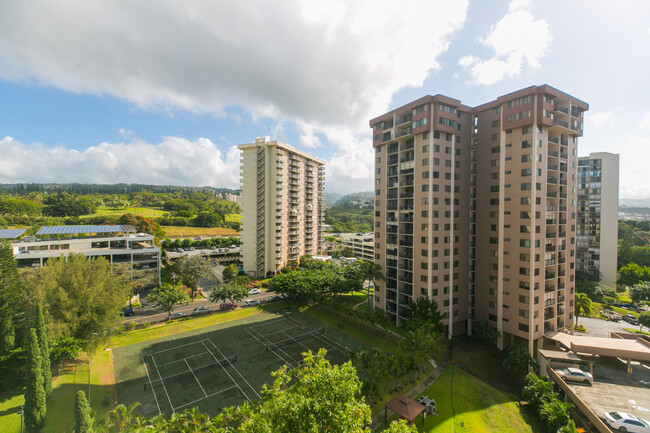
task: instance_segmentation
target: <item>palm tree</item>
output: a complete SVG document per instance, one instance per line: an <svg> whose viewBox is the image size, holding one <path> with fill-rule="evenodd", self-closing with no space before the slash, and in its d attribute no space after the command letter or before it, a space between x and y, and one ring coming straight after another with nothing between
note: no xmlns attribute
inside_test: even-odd
<svg viewBox="0 0 650 433"><path fill-rule="evenodd" d="M364 281L371 280L374 289L375 285L375 281L382 280L380 281L385 281L386 279L382 272L382 267L374 262L370 261L366 261L365 266L363 271ZM370 313L372 309L372 298L370 292L370 287L369 284L367 289L368 299L368 313Z"/></svg>
<svg viewBox="0 0 650 433"><path fill-rule="evenodd" d="M569 419L569 410L574 406L570 403L564 403L555 398L544 402L539 410L540 419L546 422L549 431L556 432L560 428L568 423Z"/></svg>
<svg viewBox="0 0 650 433"><path fill-rule="evenodd" d="M582 293L576 293L575 300L574 299L575 305L574 304L575 310L576 326L578 323L578 319L581 313L584 315L590 314L592 310L592 305L591 301L586 294Z"/></svg>

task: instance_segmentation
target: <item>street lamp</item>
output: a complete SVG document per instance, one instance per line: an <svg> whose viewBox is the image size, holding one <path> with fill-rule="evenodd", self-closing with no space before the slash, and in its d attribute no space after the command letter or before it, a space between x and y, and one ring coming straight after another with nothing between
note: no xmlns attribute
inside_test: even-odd
<svg viewBox="0 0 650 433"><path fill-rule="evenodd" d="M23 407L25 406L21 405L19 411L17 412L21 417L20 429L21 433L23 433L23 412L24 414Z"/></svg>

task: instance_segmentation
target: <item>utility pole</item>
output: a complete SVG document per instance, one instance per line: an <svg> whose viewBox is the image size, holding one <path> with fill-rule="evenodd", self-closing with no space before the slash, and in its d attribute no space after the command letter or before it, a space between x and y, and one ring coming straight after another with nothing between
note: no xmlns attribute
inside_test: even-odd
<svg viewBox="0 0 650 433"><path fill-rule="evenodd" d="M22 405L21 404L19 411L16 413L19 414L21 417L20 428L20 432L23 433L23 417L24 409L23 411L24 406Z"/></svg>

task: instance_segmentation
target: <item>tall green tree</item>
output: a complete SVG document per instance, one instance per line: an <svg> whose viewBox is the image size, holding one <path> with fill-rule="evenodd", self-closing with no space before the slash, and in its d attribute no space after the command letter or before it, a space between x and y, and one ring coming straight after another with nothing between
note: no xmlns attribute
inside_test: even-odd
<svg viewBox="0 0 650 433"><path fill-rule="evenodd" d="M27 341L26 377L24 415L26 429L28 433L37 433L42 427L46 413L46 398L43 381L42 363L41 354L38 341L37 331L33 328L29 330Z"/></svg>
<svg viewBox="0 0 650 433"><path fill-rule="evenodd" d="M192 301L194 300L200 278L211 278L213 275L207 261L199 256L181 256L173 266L173 270L180 278L183 284L190 288Z"/></svg>
<svg viewBox="0 0 650 433"><path fill-rule="evenodd" d="M576 322L576 326L578 324L578 320L580 315L589 315L592 310L592 305L591 301L586 294L582 293L576 293L575 295L574 306Z"/></svg>
<svg viewBox="0 0 650 433"><path fill-rule="evenodd" d="M641 282L650 280L650 268L646 266L641 267L635 263L629 263L623 267L619 269L617 283L621 285L628 286L633 286Z"/></svg>
<svg viewBox="0 0 650 433"><path fill-rule="evenodd" d="M507 348L503 361L503 365L510 371L514 371L523 374L527 372L529 366L531 367L535 367L536 363L534 359L530 355L527 349L521 346L514 344Z"/></svg>
<svg viewBox="0 0 650 433"><path fill-rule="evenodd" d="M238 271L237 267L233 264L231 264L223 269L222 274L222 275L224 282L228 282L232 280L237 276L238 272Z"/></svg>
<svg viewBox="0 0 650 433"><path fill-rule="evenodd" d="M648 311L641 313L638 317L639 326L640 325L644 327L649 328L650 328L650 311Z"/></svg>
<svg viewBox="0 0 650 433"><path fill-rule="evenodd" d="M211 291L209 295L209 299L213 302L217 302L223 300L227 300L231 302L236 302L240 301L246 297L248 293L248 289L245 286L233 283L228 284L221 284L214 287Z"/></svg>
<svg viewBox="0 0 650 433"><path fill-rule="evenodd" d="M75 408L74 419L75 417L74 433L92 433L93 419L91 415L90 409L84 392L80 390L77 393L75 403Z"/></svg>
<svg viewBox="0 0 650 433"><path fill-rule="evenodd" d="M333 433L360 433L369 431L365 426L371 423L370 409L360 396L361 384L354 368L349 362L339 366L330 364L325 358L326 350L322 349L316 354L305 352L302 366L289 371L285 365L273 374L274 380L270 385L264 385L262 392L263 398L261 404L245 415L238 431L254 433L281 433L297 433L327 431Z"/></svg>
<svg viewBox="0 0 650 433"><path fill-rule="evenodd" d="M109 263L103 258L89 258L79 254L70 254L69 256L49 259L44 267L40 268L28 281L31 298L42 303L46 313L49 334L55 341L64 336L82 340L86 351L91 351L110 336L110 332L120 323L119 313L126 303L130 294L129 284L125 279L112 273Z"/></svg>
<svg viewBox="0 0 650 433"><path fill-rule="evenodd" d="M11 246L5 239L0 242L0 355L5 354L12 350L16 345L21 343L21 335L24 329L24 321L19 318L19 313L25 313L23 298L24 289L22 280L19 275Z"/></svg>
<svg viewBox="0 0 650 433"><path fill-rule="evenodd" d="M365 280L372 282L373 290L375 285L376 281L385 281L386 279L382 272L382 267L378 264L372 261L366 261L365 267L363 273ZM368 310L370 311L372 308L372 296L370 292L370 287L367 288L368 300Z"/></svg>
<svg viewBox="0 0 650 433"><path fill-rule="evenodd" d="M650 282L646 281L639 283L630 288L629 292L631 300L635 303L639 304L645 301L650 301Z"/></svg>
<svg viewBox="0 0 650 433"><path fill-rule="evenodd" d="M427 297L420 297L414 301L410 301L406 310L405 309L406 328L410 330L417 329L425 325L429 326L438 334L442 333L444 329L444 326L442 322L442 315L438 309L438 303Z"/></svg>
<svg viewBox="0 0 650 433"><path fill-rule="evenodd" d="M168 312L168 319L171 318L171 313L175 304L187 299L187 295L183 289L180 286L164 284L159 287L153 289L146 298L159 307L164 312Z"/></svg>
<svg viewBox="0 0 650 433"><path fill-rule="evenodd" d="M41 354L43 379L43 385L46 397L49 398L52 392L52 378L50 360L50 352L49 345L43 312L43 309L40 303L36 305L35 318L35 328L37 333L39 346Z"/></svg>

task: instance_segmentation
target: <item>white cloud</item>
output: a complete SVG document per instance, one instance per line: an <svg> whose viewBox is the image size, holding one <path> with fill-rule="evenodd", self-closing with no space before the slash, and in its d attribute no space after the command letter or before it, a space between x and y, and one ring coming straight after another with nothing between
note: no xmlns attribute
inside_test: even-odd
<svg viewBox="0 0 650 433"><path fill-rule="evenodd" d="M93 2L79 6L72 2L54 3L44 0L25 0L18 2L0 2L0 79L54 87L73 92L112 96L129 101L145 109L168 111L172 115L179 110L227 116L229 107L242 107L256 123L262 118L271 118L279 125L294 123L300 134L299 143L289 143L306 147L330 145L341 155L367 153L369 130L366 120L385 111L393 94L401 88L421 85L431 69L440 67L437 58L449 48L451 35L464 24L468 1L422 0L405 6L393 0L289 0L282 2L255 0L244 2L173 2L160 0ZM355 137L353 141L320 143L325 131L335 129ZM338 172L354 181L360 172ZM347 146L364 146L358 150Z"/></svg>
<svg viewBox="0 0 650 433"><path fill-rule="evenodd" d="M618 114L624 107L619 107L613 110L605 112L597 112L589 113L587 117L587 121L594 127L598 127L610 124L618 119Z"/></svg>
<svg viewBox="0 0 650 433"><path fill-rule="evenodd" d="M459 65L470 72L473 83L488 85L493 84L507 77L513 77L520 74L525 62L532 67L540 67L540 60L544 55L552 38L550 32L548 24L544 19L535 20L530 10L531 2L527 0L514 0L510 3L508 13L495 25L491 27L490 32L485 39L478 39L482 44L494 50L494 56L485 60L472 56L464 56L459 61Z"/></svg>
<svg viewBox="0 0 650 433"><path fill-rule="evenodd" d="M135 138L130 143L104 143L79 151L61 146L51 148L38 143L22 143L10 137L0 140L0 152L3 156L3 162L0 166L0 183L23 182L51 182L64 183L75 182L100 183L134 183L206 186L215 186L239 189L239 175L240 153L234 145L224 155L211 140L203 138L191 141L181 137L165 137L160 143L151 144Z"/></svg>
<svg viewBox="0 0 650 433"><path fill-rule="evenodd" d="M644 129L650 129L650 112L647 112L639 125L639 128Z"/></svg>
<svg viewBox="0 0 650 433"><path fill-rule="evenodd" d="M647 27L646 30L646 32L650 34L650 27Z"/></svg>
<svg viewBox="0 0 650 433"><path fill-rule="evenodd" d="M121 137L125 138L129 138L134 136L134 132L132 130L128 130L123 128L120 128L118 131Z"/></svg>

